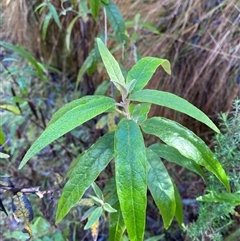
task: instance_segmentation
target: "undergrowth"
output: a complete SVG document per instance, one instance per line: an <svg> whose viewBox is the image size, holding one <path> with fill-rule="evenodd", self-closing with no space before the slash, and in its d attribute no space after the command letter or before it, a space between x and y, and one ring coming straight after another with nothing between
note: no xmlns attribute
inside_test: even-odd
<svg viewBox="0 0 240 241"><path fill-rule="evenodd" d="M239 206L236 207L232 204L225 202L214 203L212 202L205 202L200 204L199 211L199 215L197 221L187 227L187 234L190 239L188 240L197 241L205 241L209 240L214 241L235 241L239 235L239 220L240 222ZM222 133L215 136L214 145L215 143L215 155L220 160L230 179L232 191L234 193L240 192L240 172L239 168L240 164L240 100L238 99L234 101L232 112L227 114L223 113L219 116L220 126ZM213 190L219 193L224 192L221 186L217 182L213 175L208 175L208 187L206 191L211 191Z"/></svg>

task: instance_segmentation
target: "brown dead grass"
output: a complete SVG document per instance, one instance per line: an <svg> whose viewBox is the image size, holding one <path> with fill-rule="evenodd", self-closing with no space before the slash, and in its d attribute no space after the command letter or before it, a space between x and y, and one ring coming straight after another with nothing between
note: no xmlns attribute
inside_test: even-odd
<svg viewBox="0 0 240 241"><path fill-rule="evenodd" d="M142 36L142 40L138 46L138 51L144 56L154 56L167 58L171 62L173 74L170 76L163 75L163 71L159 70L150 83L148 88L156 88L174 93L186 99L197 106L215 120L218 113L222 111L229 111L233 100L240 95L240 84L235 83L240 73L240 43L239 39L240 35L240 3L238 0L208 1L180 1L182 0L175 1L171 0L163 1L136 1L130 5L125 1L115 0L126 19L134 18L135 13L140 13L142 22L149 22L158 27L161 34L160 36L148 35ZM201 135L206 135L207 129L201 125L195 123L188 118L172 111L161 108L155 108L154 114L162 115L179 121L186 125Z"/></svg>
<svg viewBox="0 0 240 241"><path fill-rule="evenodd" d="M161 35L154 34L144 29L139 29L140 36L136 46L142 56L154 56L167 58L171 62L172 68L172 76L166 76L160 68L155 75L148 87L171 92L183 97L198 107L215 120L218 112L230 110L233 99L240 95L240 85L235 82L240 74L240 43L239 39L240 33L240 4L238 0L227 0L217 1L199 0L195 1L171 0L159 1L155 0L147 1L142 0L126 1L115 0L126 20L133 20L136 13L141 13L141 22L151 23L159 29ZM6 0L2 2L4 10L3 18L4 20L2 36L6 39L25 46L44 62L53 64L63 70L64 75L69 71L77 73L87 54L91 49L99 27L89 18L85 23L88 32L83 33L81 23L77 23L73 32L72 41L73 50L71 56L64 52L64 45L63 41L66 28L75 16L70 14L61 19L64 30L60 31L54 23L50 27L46 42L42 42L40 31L42 20L39 16L33 14L33 9L41 0L32 1L26 5L26 0L15 1L11 0ZM163 108L156 107L152 111L154 115L161 115L179 121L201 135L207 136L209 129L208 129L184 116ZM60 9L59 0L51 1L56 7Z"/></svg>

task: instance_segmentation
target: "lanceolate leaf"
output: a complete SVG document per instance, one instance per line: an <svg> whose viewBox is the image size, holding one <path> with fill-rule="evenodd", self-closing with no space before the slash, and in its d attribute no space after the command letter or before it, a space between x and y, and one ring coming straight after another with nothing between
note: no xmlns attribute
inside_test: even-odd
<svg viewBox="0 0 240 241"><path fill-rule="evenodd" d="M116 4L112 2L108 2L110 3L106 5L104 3L105 10L106 8L107 18L110 24L116 35L117 39L119 42L123 42L126 41L127 37L125 33L126 29L125 24L125 22Z"/></svg>
<svg viewBox="0 0 240 241"><path fill-rule="evenodd" d="M114 145L116 168L116 182L117 192L123 217L129 237L131 241L139 241L143 240L145 226L146 208L147 200L146 195L147 187L146 156L144 142L142 134L137 124L132 120L128 120L124 118L120 122L116 131L114 141Z"/></svg>
<svg viewBox="0 0 240 241"><path fill-rule="evenodd" d="M56 24L57 24L60 29L62 28L60 20L57 12L55 7L51 4L49 4L48 7L49 7L49 11L50 11Z"/></svg>
<svg viewBox="0 0 240 241"><path fill-rule="evenodd" d="M113 107L114 107L115 103L114 99L108 97L102 96L86 96L82 98L71 102L67 104L58 110L53 117L48 126L40 136L33 144L27 152L24 157L20 164L19 169L20 169L26 164L29 159L46 146L52 142L73 129L78 126Z"/></svg>
<svg viewBox="0 0 240 241"><path fill-rule="evenodd" d="M45 41L47 33L47 31L50 21L52 18L52 14L51 12L47 12L49 13L44 17L44 21L42 27L42 39Z"/></svg>
<svg viewBox="0 0 240 241"><path fill-rule="evenodd" d="M95 20L96 21L97 21L98 15L99 14L100 0L90 0L90 5L92 14Z"/></svg>
<svg viewBox="0 0 240 241"><path fill-rule="evenodd" d="M151 78L158 67L161 65L165 71L169 74L171 74L170 63L168 60L154 57L145 57L141 59L131 68L131 69L128 73L126 80L126 84L135 79L136 83L134 87L130 92L135 92L143 89Z"/></svg>
<svg viewBox="0 0 240 241"><path fill-rule="evenodd" d="M124 232L126 228L126 227L123 220L122 213L120 207L119 202L116 202L113 206L116 210L117 208L117 212L113 213L110 214L109 225L109 240L112 241L122 241L122 237Z"/></svg>
<svg viewBox="0 0 240 241"><path fill-rule="evenodd" d="M145 102L154 104L170 108L177 111L181 112L205 124L215 131L215 132L220 133L219 129L215 126L215 125L203 112L193 105L184 99L173 94L172 93L155 90L154 90L144 89L146 90L137 91L130 95L129 99L133 101Z"/></svg>
<svg viewBox="0 0 240 241"><path fill-rule="evenodd" d="M79 201L85 192L111 160L113 158L114 152L113 144L114 140L114 133L108 133L99 139L99 140L80 156L79 160L71 174L69 180L64 187L63 192L59 200L58 205L56 217L56 223L59 223L76 203Z"/></svg>
<svg viewBox="0 0 240 241"><path fill-rule="evenodd" d="M88 229L98 220L99 220L100 217L103 211L103 208L101 207L97 207L92 213L88 219L88 221L85 226L84 229L84 230Z"/></svg>
<svg viewBox="0 0 240 241"><path fill-rule="evenodd" d="M175 202L176 200L176 209L175 216L178 223L181 228L183 224L183 207L180 194L176 185L174 183Z"/></svg>
<svg viewBox="0 0 240 241"><path fill-rule="evenodd" d="M9 43L4 42L0 41L0 45L1 45L5 48L11 49L10 50L15 52L20 55L28 61L34 66L38 73L38 77L46 81L49 81L43 73L43 69L44 71L45 69L33 56L22 47L20 46L16 46Z"/></svg>
<svg viewBox="0 0 240 241"><path fill-rule="evenodd" d="M164 223L164 227L167 229L170 225L175 215L176 208L174 188L171 178L169 175L167 170L161 161L158 155L151 150L150 149L146 149L147 159L148 165L147 163L148 175L148 187L155 202L157 206L160 211Z"/></svg>
<svg viewBox="0 0 240 241"><path fill-rule="evenodd" d="M120 67L118 63L109 51L100 38L98 38L96 39L99 51L104 64L108 74L111 80L116 86L119 91L121 91L124 86L125 88L125 82L124 77L121 71Z"/></svg>
<svg viewBox="0 0 240 241"><path fill-rule="evenodd" d="M65 41L66 43L66 47L69 52L70 49L70 43L72 30L74 26L74 25L80 16L78 14L70 23L67 28L66 33Z"/></svg>
<svg viewBox="0 0 240 241"><path fill-rule="evenodd" d="M158 143L151 145L149 148L159 155L161 157L167 160L168 161L173 162L186 168L196 173L202 177L205 182L205 177L203 172L201 168L197 163L190 159L180 154L180 152L176 149L170 146L163 144Z"/></svg>
<svg viewBox="0 0 240 241"><path fill-rule="evenodd" d="M93 51L91 51L88 56L85 60L80 69L78 73L77 79L76 82L76 88L74 89L77 89L80 82L81 81L84 74L88 69L89 68L90 68L94 60L93 53Z"/></svg>
<svg viewBox="0 0 240 241"><path fill-rule="evenodd" d="M130 111L131 117L136 123L140 124L146 120L151 107L151 104L147 103L143 103L135 105L131 104L130 107Z"/></svg>
<svg viewBox="0 0 240 241"><path fill-rule="evenodd" d="M141 126L144 132L148 134L152 134L158 137L168 145L173 147L177 149L182 155L194 161L199 165L203 166L210 171L223 183L226 188L230 191L229 181L224 170L214 155L202 140L196 135L188 129L184 127L176 122L164 118L158 117L154 117L145 121Z"/></svg>

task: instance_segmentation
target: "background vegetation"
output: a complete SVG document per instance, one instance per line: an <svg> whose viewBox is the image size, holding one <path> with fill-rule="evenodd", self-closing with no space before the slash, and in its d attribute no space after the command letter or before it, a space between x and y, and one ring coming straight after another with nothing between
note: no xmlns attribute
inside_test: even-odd
<svg viewBox="0 0 240 241"><path fill-rule="evenodd" d="M49 190L41 200L32 194L28 195L34 209L35 215L33 231L36 238L47 240L66 240L66 236L71 240L92 240L89 231L83 231L83 225L79 218L86 208L81 205L70 213L65 222L57 227L54 224L54 208L61 189L59 179L66 174L68 165L75 156L96 141L106 131L98 118L73 131L41 152L21 171L17 170L20 161L31 144L42 131L54 112L64 104L83 95L97 93L113 94L106 82L107 76L94 51L94 38L104 33L105 18L102 7L98 16L92 15L87 1L50 1L55 10L48 5L39 7L44 1L19 1L3 0L1 4L1 40L22 46L35 58L26 61L26 55L1 46L0 53L1 62L0 93L2 135L1 136L1 150L10 154L10 159L0 159L1 172L9 175L16 187L35 187L40 186L40 190ZM223 164L232 163L230 167L226 166L230 173L235 170L233 181L239 180L239 122L232 121L239 119L239 101L235 102L234 113L229 120L225 115L219 123L218 116L221 112L230 111L234 99L240 96L240 72L239 13L240 5L238 0L208 1L142 1L115 1L116 5L120 12L114 26L111 13L107 12L109 37L108 46L122 65L123 71L129 69L140 56L153 56L165 58L171 62L173 75L166 76L160 68L157 72L147 88L166 90L178 95L190 101L212 118L218 126L222 123L223 135L213 138L213 134L204 126L176 112L156 107L151 109L151 115L161 115L180 122L192 130L206 141L212 149L216 145L216 154ZM198 210L198 205L193 199L204 193L205 185L199 177L172 164L168 164L168 169L180 189L185 211L185 224L193 222L199 214L199 221L186 230L187 235L198 240L220 240L219 236L228 237L237 230L238 215L228 216L229 211L234 212L232 207L219 207L228 218L216 225L216 220L222 219L217 211L211 226L204 227L204 215L211 206L203 205ZM161 218L157 212L153 201L149 200L147 227L146 236L165 234L162 240L185 240L186 233L174 225L167 231L163 230ZM1 226L7 227L0 238L4 240L11 240L22 235L11 214L10 193L4 192L4 204L10 217L1 212ZM107 172L102 173L97 182L101 188L105 188L105 183L112 175L112 168L110 166ZM107 216L101 223L98 240L106 240ZM214 183L209 176L210 188L215 189ZM35 61L42 64L39 69L34 66ZM93 57L87 63L88 55ZM73 26L69 37L70 26ZM235 191L240 189L235 185ZM149 138L148 143L154 142Z"/></svg>

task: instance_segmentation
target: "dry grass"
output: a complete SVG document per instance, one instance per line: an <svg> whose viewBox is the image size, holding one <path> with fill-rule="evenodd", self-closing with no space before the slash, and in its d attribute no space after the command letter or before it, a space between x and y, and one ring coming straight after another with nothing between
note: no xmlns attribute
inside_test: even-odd
<svg viewBox="0 0 240 241"><path fill-rule="evenodd" d="M145 1L141 0L133 1L125 1L115 0L126 20L132 20L137 12L141 14L141 21L151 23L159 29L161 35L153 35L144 29L140 30L140 38L137 44L138 50L143 56L154 56L168 58L172 65L173 76L167 76L159 69L150 83L149 88L160 89L174 93L186 99L201 109L215 120L218 112L230 110L233 99L240 95L240 85L235 82L240 74L240 29L239 25L240 19L240 4L238 0L206 1L199 0L195 1L169 0L161 1L153 0ZM71 58L64 53L63 41L64 31L59 31L55 25L50 27L49 32L55 34L49 34L45 42L41 41L38 27L32 13L33 6L40 2L36 0L27 5L25 0L14 1L5 0L4 22L3 27L4 36L13 41L30 47L36 56L61 68L65 74L69 69L76 74L91 47L99 27L89 19L86 23L89 30L83 35L81 29L81 23L77 24L73 32L72 43L74 47ZM206 136L208 129L183 116L169 110L155 107L154 114L161 115L177 120L194 130L198 134ZM61 20L65 30L74 16L68 15ZM51 1L58 9L60 1ZM37 20L41 23L42 19Z"/></svg>
<svg viewBox="0 0 240 241"><path fill-rule="evenodd" d="M180 1L182 0L174 1L169 0L165 1L142 1L138 0L127 7L127 1L116 1L126 19L133 18L135 13L141 13L143 22L149 22L157 26L162 36L146 35L142 35L142 40L138 46L138 50L144 56L153 56L164 57L170 60L173 73L171 77L165 75L162 77L163 72L159 71L154 77L149 86L151 88L157 88L174 93L186 99L197 106L215 120L218 113L222 111L229 111L233 100L240 95L240 85L236 83L240 73L240 43L239 39L240 33L240 4L238 0L208 1ZM177 120L188 126L194 123L187 118L165 109L155 108L154 112ZM200 135L206 135L204 126L189 126Z"/></svg>

